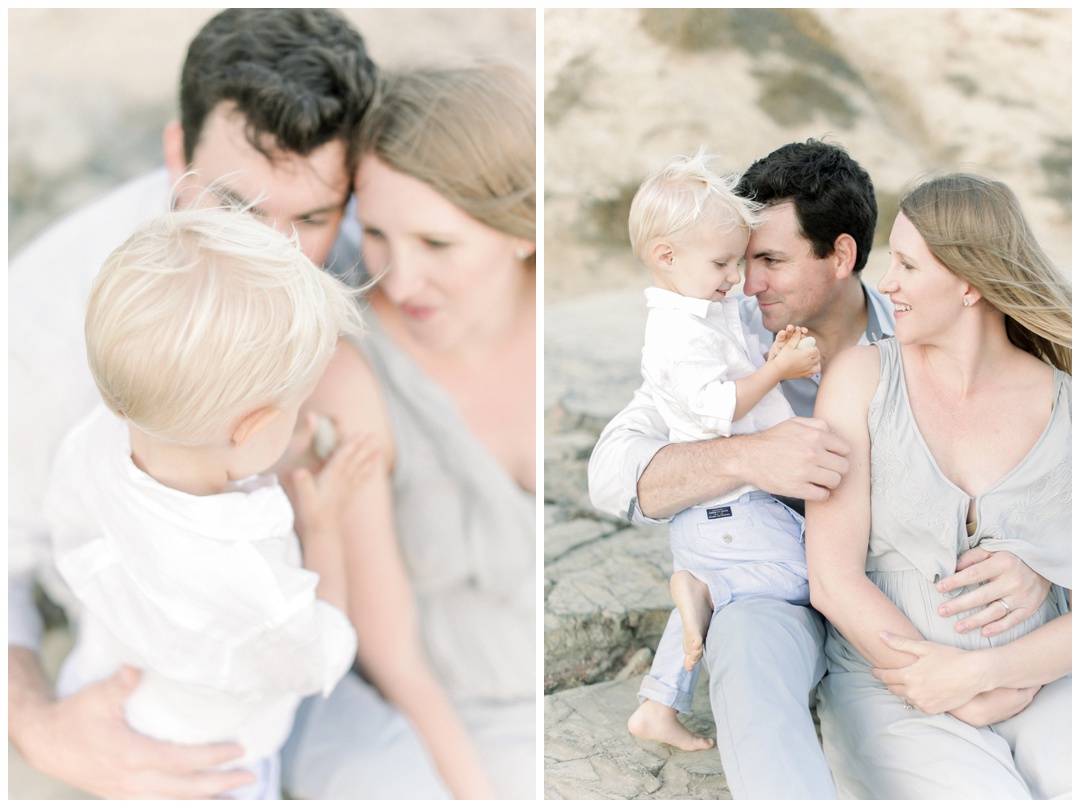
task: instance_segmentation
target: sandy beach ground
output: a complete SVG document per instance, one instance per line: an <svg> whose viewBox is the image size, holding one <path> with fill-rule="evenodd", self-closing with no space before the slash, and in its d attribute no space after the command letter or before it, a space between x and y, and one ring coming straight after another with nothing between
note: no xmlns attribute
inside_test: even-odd
<svg viewBox="0 0 1080 808"><path fill-rule="evenodd" d="M137 10L12 9L8 12L9 188L9 256L55 218L124 181L161 165L161 128L176 115L179 74L188 43L215 10ZM494 59L512 62L533 73L535 69L536 15L533 9L470 10L466 9L342 10L364 36L374 62L384 67ZM32 770L9 744L8 798L75 798L87 796ZM69 646L64 634L52 631L46 639L46 655L53 670Z"/></svg>

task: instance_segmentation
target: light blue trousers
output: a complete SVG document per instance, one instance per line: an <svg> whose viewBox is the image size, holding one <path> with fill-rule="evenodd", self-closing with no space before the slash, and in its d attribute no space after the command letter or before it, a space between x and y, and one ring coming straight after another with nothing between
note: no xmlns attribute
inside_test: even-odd
<svg viewBox="0 0 1080 808"><path fill-rule="evenodd" d="M818 739L809 708L814 691L825 671L823 618L811 608L764 596L752 596L734 602L714 614L706 639L705 660L709 670L710 699L716 724L717 746L730 791L736 799L837 799L837 792ZM676 676L674 681L664 682L646 676L638 698L649 698L685 711L689 708L697 671ZM682 659L681 622L676 609L670 618L657 652L657 660L675 653Z"/></svg>
<svg viewBox="0 0 1080 808"><path fill-rule="evenodd" d="M282 753L283 784L292 797L308 799L447 799L451 798L421 737L408 719L355 673L347 674L328 698L313 696L301 705L294 728ZM534 698L514 700L457 700L454 705L498 799L536 799L536 704Z"/></svg>
<svg viewBox="0 0 1080 808"><path fill-rule="evenodd" d="M449 792L443 784L418 733L406 717L383 699L375 689L350 671L327 698L318 695L307 698L300 706L292 733L282 752L283 785L292 797L300 799L450 799Z"/></svg>
<svg viewBox="0 0 1080 808"><path fill-rule="evenodd" d="M803 530L803 518L765 492L753 491L724 506L686 509L673 519L669 533L675 571L687 570L708 586L715 611L723 609L733 602L755 595L765 595L799 605L808 605L809 597ZM657 649L649 674L642 683L639 700L647 698L689 713L698 671L688 672L683 668L682 625L677 609L671 617Z"/></svg>

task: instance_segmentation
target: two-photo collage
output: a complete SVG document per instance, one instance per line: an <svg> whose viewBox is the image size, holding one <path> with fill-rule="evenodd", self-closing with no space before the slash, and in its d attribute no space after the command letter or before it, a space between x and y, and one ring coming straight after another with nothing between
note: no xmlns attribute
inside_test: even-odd
<svg viewBox="0 0 1080 808"><path fill-rule="evenodd" d="M685 799L1057 799L1072 797L1071 490L1072 10L1054 9L522 9L8 9L8 799L664 800Z"/></svg>

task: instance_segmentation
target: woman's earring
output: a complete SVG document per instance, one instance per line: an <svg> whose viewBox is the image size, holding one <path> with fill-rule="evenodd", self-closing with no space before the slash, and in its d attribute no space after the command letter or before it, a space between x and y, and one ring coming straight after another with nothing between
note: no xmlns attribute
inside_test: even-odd
<svg viewBox="0 0 1080 808"><path fill-rule="evenodd" d="M970 304L968 299L964 297L963 301L963 305L964 307L968 307Z"/></svg>
<svg viewBox="0 0 1080 808"><path fill-rule="evenodd" d="M520 260L524 260L528 257L530 253L527 248L522 247L517 249L516 253L516 257Z"/></svg>

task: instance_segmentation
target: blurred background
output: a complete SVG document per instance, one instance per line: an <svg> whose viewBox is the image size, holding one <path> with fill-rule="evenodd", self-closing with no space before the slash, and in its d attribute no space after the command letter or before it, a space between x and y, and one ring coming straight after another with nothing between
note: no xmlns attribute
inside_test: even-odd
<svg viewBox="0 0 1080 808"><path fill-rule="evenodd" d="M217 9L13 9L8 11L8 246L9 256L57 217L125 181L162 165L161 136L164 125L177 115L180 69L190 40ZM536 12L532 9L469 10L465 9L342 9L364 37L371 57L382 67L463 62L479 57L512 61L533 75L536 69ZM32 770L9 743L8 798L79 798L87 796ZM71 643L65 631L48 631L44 648L47 663L54 671Z"/></svg>
<svg viewBox="0 0 1080 808"><path fill-rule="evenodd" d="M161 165L161 135L164 125L177 114L180 69L190 40L217 9L13 9L8 11L9 255L60 214L107 191L120 182ZM531 9L341 9L366 39L370 55L379 66L438 63L476 58L502 58L535 73L535 12Z"/></svg>

